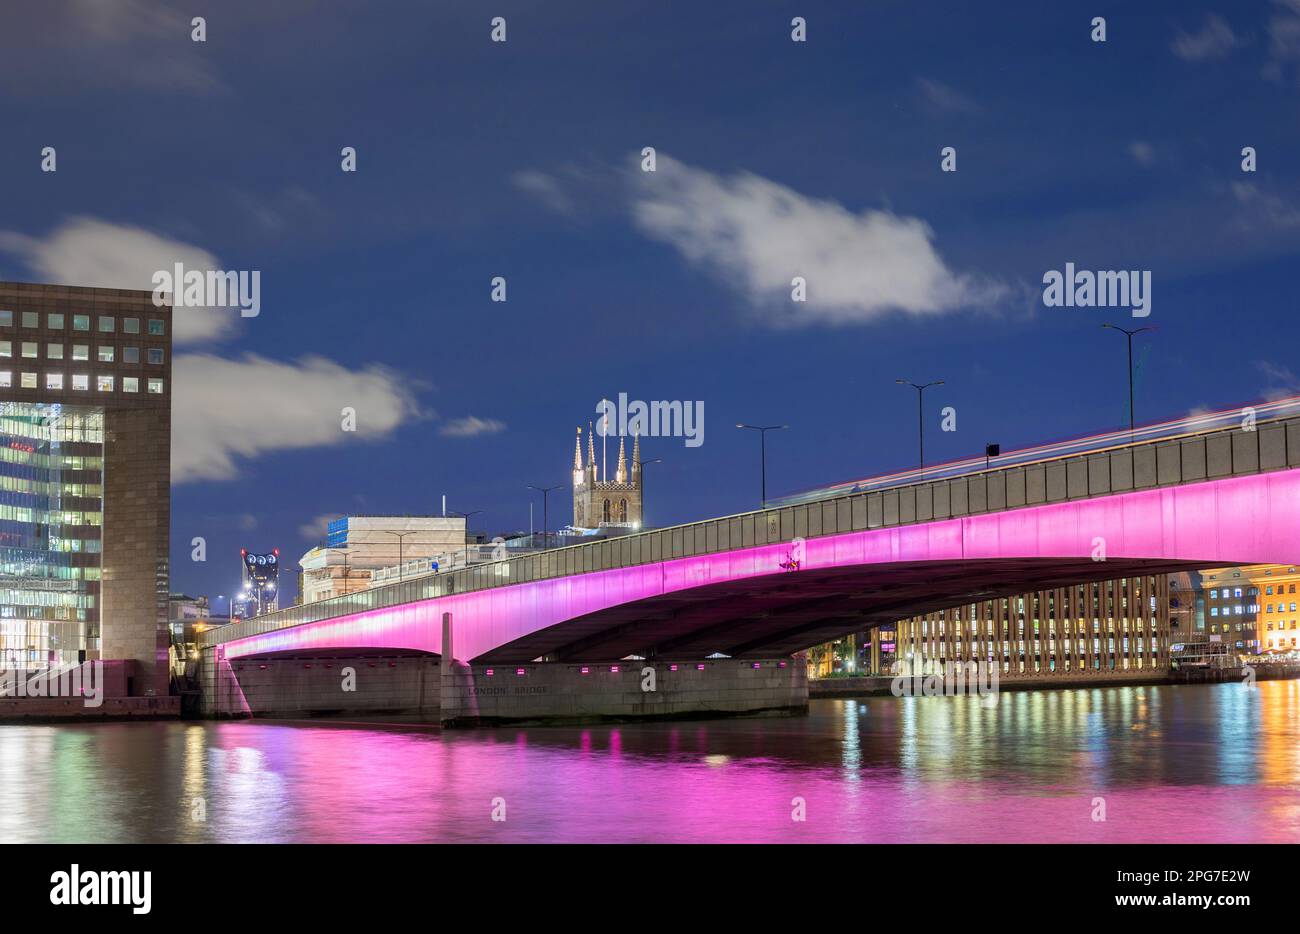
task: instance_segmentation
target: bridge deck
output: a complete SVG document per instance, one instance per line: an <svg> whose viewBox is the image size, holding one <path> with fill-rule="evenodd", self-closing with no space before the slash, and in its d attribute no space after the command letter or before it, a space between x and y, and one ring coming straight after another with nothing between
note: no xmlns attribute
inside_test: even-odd
<svg viewBox="0 0 1300 934"><path fill-rule="evenodd" d="M838 488L821 500L776 505L765 509L561 548L383 586L319 602L292 607L204 633L204 644L213 645L304 624L443 596L750 547L861 530L891 527L1300 467L1300 418L1295 401L1259 406L1260 420L1249 430L1242 430L1242 410L1234 410L1228 427L1174 433L1164 430L1158 439L1115 444L1062 455L1054 444L1049 456L1026 462L1021 451L1016 463L931 479L906 475L898 485L839 495ZM1226 415L1198 417L1220 426Z"/></svg>

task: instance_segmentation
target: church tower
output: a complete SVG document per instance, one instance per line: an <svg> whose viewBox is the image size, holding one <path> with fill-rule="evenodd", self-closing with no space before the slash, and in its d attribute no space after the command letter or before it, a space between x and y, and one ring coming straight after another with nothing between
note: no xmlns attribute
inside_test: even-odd
<svg viewBox="0 0 1300 934"><path fill-rule="evenodd" d="M586 465L582 459L581 428L577 429L573 469L574 491L574 527L581 529L617 528L638 529L642 526L642 490L639 437L634 435L631 464L627 463L625 437L619 436L617 465L613 479L601 479L596 456L593 425L589 421Z"/></svg>

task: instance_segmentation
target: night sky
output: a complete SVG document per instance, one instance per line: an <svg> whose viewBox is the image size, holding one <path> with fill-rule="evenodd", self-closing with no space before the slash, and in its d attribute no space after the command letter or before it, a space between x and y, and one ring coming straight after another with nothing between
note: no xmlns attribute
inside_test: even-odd
<svg viewBox="0 0 1300 934"><path fill-rule="evenodd" d="M52 2L0 9L0 278L149 289L152 272L175 261L262 273L261 315L251 319L200 311L176 336L172 589L228 595L238 579L238 548L280 548L289 565L322 536L325 515L438 512L441 494L490 534L528 527L529 484L568 483L574 436L603 396L704 402L704 444L647 440L649 522L660 525L751 509L758 500L757 438L734 423L790 424L768 442L770 495L910 466L915 459L916 395L894 379L947 381L928 395L927 458L938 461L1114 428L1127 422L1124 340L1101 323L1159 328L1137 340L1139 422L1298 392L1295 259L1300 239L1300 1L1221 4L1085 2L965 3L565 3ZM1043 307L1041 277L1071 261L1079 268L1151 271L1152 315L1134 320L1125 309ZM550 500L552 525L572 512L564 490ZM789 301L793 275L807 277L809 301ZM957 431L940 432L939 406L955 407ZM206 15L207 42L191 41L191 16ZM208 562L190 561L192 537L207 538ZM507 42L491 42L491 17L506 17ZM492 277L506 277L508 302L491 302ZM340 171L342 147L357 148L357 172ZM956 147L957 172L940 171L942 147ZM341 407L357 409L357 432L341 431ZM57 173L41 172L42 148L57 149ZM644 146L658 151L657 172L639 170ZM807 42L791 42L791 18L807 20ZM1258 151L1258 172L1241 171L1244 146ZM1091 41L1093 17L1106 17L1107 42Z"/></svg>

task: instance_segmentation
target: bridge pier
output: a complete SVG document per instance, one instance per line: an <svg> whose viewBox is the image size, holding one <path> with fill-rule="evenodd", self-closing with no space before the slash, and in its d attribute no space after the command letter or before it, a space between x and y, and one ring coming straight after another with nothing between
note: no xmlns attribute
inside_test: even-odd
<svg viewBox="0 0 1300 934"><path fill-rule="evenodd" d="M228 661L217 648L205 651L200 677L202 696L198 711L209 717L297 718L322 716L387 717L438 722L447 729L523 723L563 723L803 714L808 710L807 668L802 658L675 660L619 660L583 663L571 662L472 664L456 660L451 613L443 616L443 656L380 653L243 657Z"/></svg>

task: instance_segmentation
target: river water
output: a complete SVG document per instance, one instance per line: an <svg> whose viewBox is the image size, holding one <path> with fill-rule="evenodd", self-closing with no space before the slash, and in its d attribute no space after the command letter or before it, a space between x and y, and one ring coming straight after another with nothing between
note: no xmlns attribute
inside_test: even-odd
<svg viewBox="0 0 1300 934"><path fill-rule="evenodd" d="M674 841L1009 842L1300 841L1300 681L1273 681L1250 688L1239 684L1126 687L1002 694L991 709L975 698L877 698L813 701L807 717L443 732L427 726L301 722L158 722L0 727L0 842L207 842Z"/></svg>

